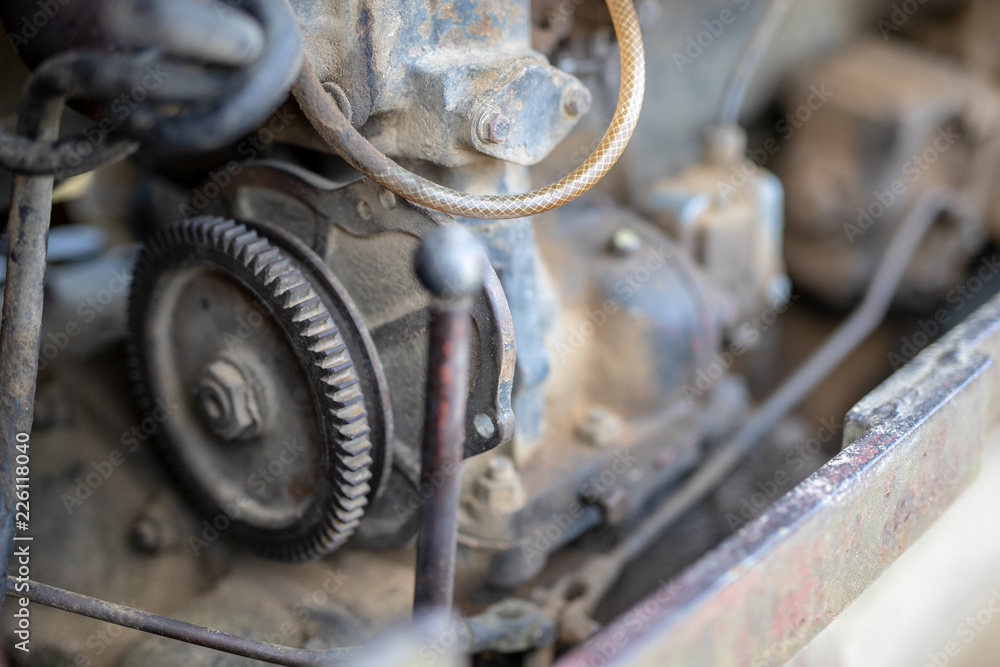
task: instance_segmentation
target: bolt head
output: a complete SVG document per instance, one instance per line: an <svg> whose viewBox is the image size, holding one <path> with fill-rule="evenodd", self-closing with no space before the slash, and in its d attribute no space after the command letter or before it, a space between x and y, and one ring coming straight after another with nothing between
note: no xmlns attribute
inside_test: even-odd
<svg viewBox="0 0 1000 667"><path fill-rule="evenodd" d="M612 236L610 242L610 249L616 254L624 256L637 252L642 246L642 238L631 228L624 227L617 230Z"/></svg>
<svg viewBox="0 0 1000 667"><path fill-rule="evenodd" d="M487 140L492 143L503 143L508 137L511 127L511 121L504 115L499 113L492 116L489 120L487 126Z"/></svg>
<svg viewBox="0 0 1000 667"><path fill-rule="evenodd" d="M234 362L225 358L218 358L209 363L198 377L195 388L195 396L199 410L209 428L224 441L246 441L258 437L264 429L260 403L256 391L248 379L246 372Z"/></svg>
<svg viewBox="0 0 1000 667"><path fill-rule="evenodd" d="M612 447L619 444L622 434L622 423L620 417L608 408L601 406L593 406L578 427L577 433L584 441L599 447Z"/></svg>
<svg viewBox="0 0 1000 667"><path fill-rule="evenodd" d="M572 117L576 117L581 116L587 113L591 107L592 101L592 96L589 90L582 86L574 86L565 92L563 107L566 114Z"/></svg>
<svg viewBox="0 0 1000 667"><path fill-rule="evenodd" d="M490 460L488 471L477 480L476 489L476 494L488 513L503 514L514 512L522 507L525 499L522 483L511 459L504 456L497 456Z"/></svg>
<svg viewBox="0 0 1000 667"><path fill-rule="evenodd" d="M488 415L484 413L480 413L475 416L473 422L477 435L482 441L487 441L494 436L496 428L492 418Z"/></svg>
<svg viewBox="0 0 1000 667"><path fill-rule="evenodd" d="M130 533L130 540L134 548L141 553L151 554L159 552L163 545L163 530L159 522L148 517L141 517L133 526Z"/></svg>
<svg viewBox="0 0 1000 667"><path fill-rule="evenodd" d="M490 460L489 465L488 475L491 480L498 481L507 481L517 478L517 473L512 460L505 456L497 456Z"/></svg>

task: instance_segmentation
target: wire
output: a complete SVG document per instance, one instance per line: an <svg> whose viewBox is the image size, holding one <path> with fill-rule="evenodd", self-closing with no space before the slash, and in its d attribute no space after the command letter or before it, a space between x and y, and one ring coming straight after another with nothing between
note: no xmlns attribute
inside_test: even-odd
<svg viewBox="0 0 1000 667"><path fill-rule="evenodd" d="M19 582L8 577L6 595L26 598L36 603L129 628L265 662L296 667L337 664L350 656L354 649L312 650L281 646L247 638L237 636L118 604L101 600L32 581L27 581L27 590L17 589Z"/></svg>
<svg viewBox="0 0 1000 667"><path fill-rule="evenodd" d="M795 0L771 0L754 27L753 31L740 55L739 63L732 71L718 116L718 125L737 125L749 85L760 65L764 55L771 46L778 30L784 22Z"/></svg>
<svg viewBox="0 0 1000 667"><path fill-rule="evenodd" d="M403 198L435 210L463 217L486 219L506 219L530 216L550 210L574 200L602 179L622 154L632 135L640 112L644 93L645 69L641 32L632 0L606 0L618 40L621 59L621 85L616 109L610 125L598 147L581 165L559 181L535 191L514 195L478 195L459 192L432 182L404 169L375 148L352 126L325 90L312 68L306 64L293 91L307 117L325 141L350 164L372 180Z"/></svg>
<svg viewBox="0 0 1000 667"><path fill-rule="evenodd" d="M134 30L148 39L150 34L161 38L164 31L182 32L184 20L188 23L193 35L175 35L161 44L145 44L169 55L188 56L196 52L215 59L208 65L227 65L254 60L249 66L234 73L159 59L151 60L148 54L117 55L69 52L52 57L36 68L21 125L34 123L24 115L45 113L40 106L55 98L113 98L134 89L138 82L148 81L160 65L165 73L142 85L143 99L192 103L211 100L177 116L167 116L148 106L138 106L114 123L116 131L96 142L84 137L57 141L36 140L0 129L0 167L31 176L56 174L67 178L125 158L139 149L139 142L176 149L205 150L215 148L239 137L259 126L285 99L302 63L301 41L293 14L285 3L268 0L242 0L241 7L251 16L240 15L237 21L228 21L216 44L196 50L191 37L201 33L204 26L190 27L191 22L204 23L205 6L195 10L176 0L169 0L171 7L164 11L169 19L155 29L138 30L137 26L158 20L162 15L148 8L128 18ZM254 32L239 29L255 19L262 26L263 46L257 48ZM140 9L147 3L137 2Z"/></svg>
<svg viewBox="0 0 1000 667"><path fill-rule="evenodd" d="M629 561L646 549L653 540L695 505L731 471L773 427L775 423L799 403L880 324L890 306L897 288L912 257L926 234L941 212L958 206L958 196L949 188L937 187L926 191L912 208L896 232L861 303L816 352L757 409L731 439L711 456L660 509L646 520L615 549L624 561Z"/></svg>

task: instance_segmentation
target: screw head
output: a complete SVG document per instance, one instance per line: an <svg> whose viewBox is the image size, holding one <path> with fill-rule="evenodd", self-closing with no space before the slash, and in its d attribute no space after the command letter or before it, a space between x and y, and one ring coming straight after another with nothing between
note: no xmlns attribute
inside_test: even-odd
<svg viewBox="0 0 1000 667"><path fill-rule="evenodd" d="M615 446L620 442L622 434L622 423L620 417L608 408L601 406L595 406L590 408L577 429L578 435L585 441L595 446L602 447L610 447Z"/></svg>
<svg viewBox="0 0 1000 667"><path fill-rule="evenodd" d="M588 112L591 107L592 101L592 96L589 90L582 86L574 86L567 90L563 102L563 107L566 114L572 117L582 116Z"/></svg>
<svg viewBox="0 0 1000 667"><path fill-rule="evenodd" d="M622 255L629 255L639 250L642 246L642 239L632 228L624 227L617 230L612 236L610 242L610 248L615 254Z"/></svg>
<svg viewBox="0 0 1000 667"><path fill-rule="evenodd" d="M475 493L482 503L486 511L493 514L506 514L517 510L524 505L524 492L520 478L511 459L505 456L496 456L490 460L488 468L484 475L477 479Z"/></svg>
<svg viewBox="0 0 1000 667"><path fill-rule="evenodd" d="M487 123L486 140L495 144L503 143L508 137L511 127L511 122L505 115L498 113L492 116Z"/></svg>
<svg viewBox="0 0 1000 667"><path fill-rule="evenodd" d="M226 358L217 358L207 365L197 379L194 392L198 407L209 428L224 441L240 440L245 441L258 437L263 430L263 420L259 399L244 370L234 362Z"/></svg>
<svg viewBox="0 0 1000 667"><path fill-rule="evenodd" d="M484 413L479 413L474 418L473 423L477 434L480 439L486 441L493 437L495 433L495 426L491 417Z"/></svg>
<svg viewBox="0 0 1000 667"><path fill-rule="evenodd" d="M152 554L160 551L163 545L163 530L159 522L149 517L143 516L133 526L130 533L130 540L134 548L141 553Z"/></svg>
<svg viewBox="0 0 1000 667"><path fill-rule="evenodd" d="M490 460L489 465L488 475L491 480L498 481L506 481L514 479L517 475L512 459L505 456L497 456Z"/></svg>

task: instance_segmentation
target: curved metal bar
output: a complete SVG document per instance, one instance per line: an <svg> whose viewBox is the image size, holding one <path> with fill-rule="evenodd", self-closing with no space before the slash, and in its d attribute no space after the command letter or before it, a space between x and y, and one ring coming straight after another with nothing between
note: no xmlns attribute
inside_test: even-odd
<svg viewBox="0 0 1000 667"><path fill-rule="evenodd" d="M166 617L28 580L26 591L15 590L20 582L8 578L5 595L25 597L36 603L129 628L249 658L292 667L336 664L343 661L354 649L312 650L281 646L233 635L183 621Z"/></svg>

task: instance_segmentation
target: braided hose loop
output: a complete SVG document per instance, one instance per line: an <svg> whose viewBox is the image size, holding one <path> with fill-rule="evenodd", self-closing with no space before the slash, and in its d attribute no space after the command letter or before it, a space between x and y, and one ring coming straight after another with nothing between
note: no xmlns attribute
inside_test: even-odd
<svg viewBox="0 0 1000 667"><path fill-rule="evenodd" d="M293 92L309 120L324 140L351 165L367 177L403 198L432 209L460 217L497 220L525 217L549 211L576 199L604 177L623 153L634 131L642 105L645 77L644 55L639 23L632 0L607 0L620 50L621 82L616 110L606 133L596 149L581 165L555 183L530 192L513 195L481 195L460 192L429 181L403 168L379 151L352 126L325 90L308 62L301 71Z"/></svg>

